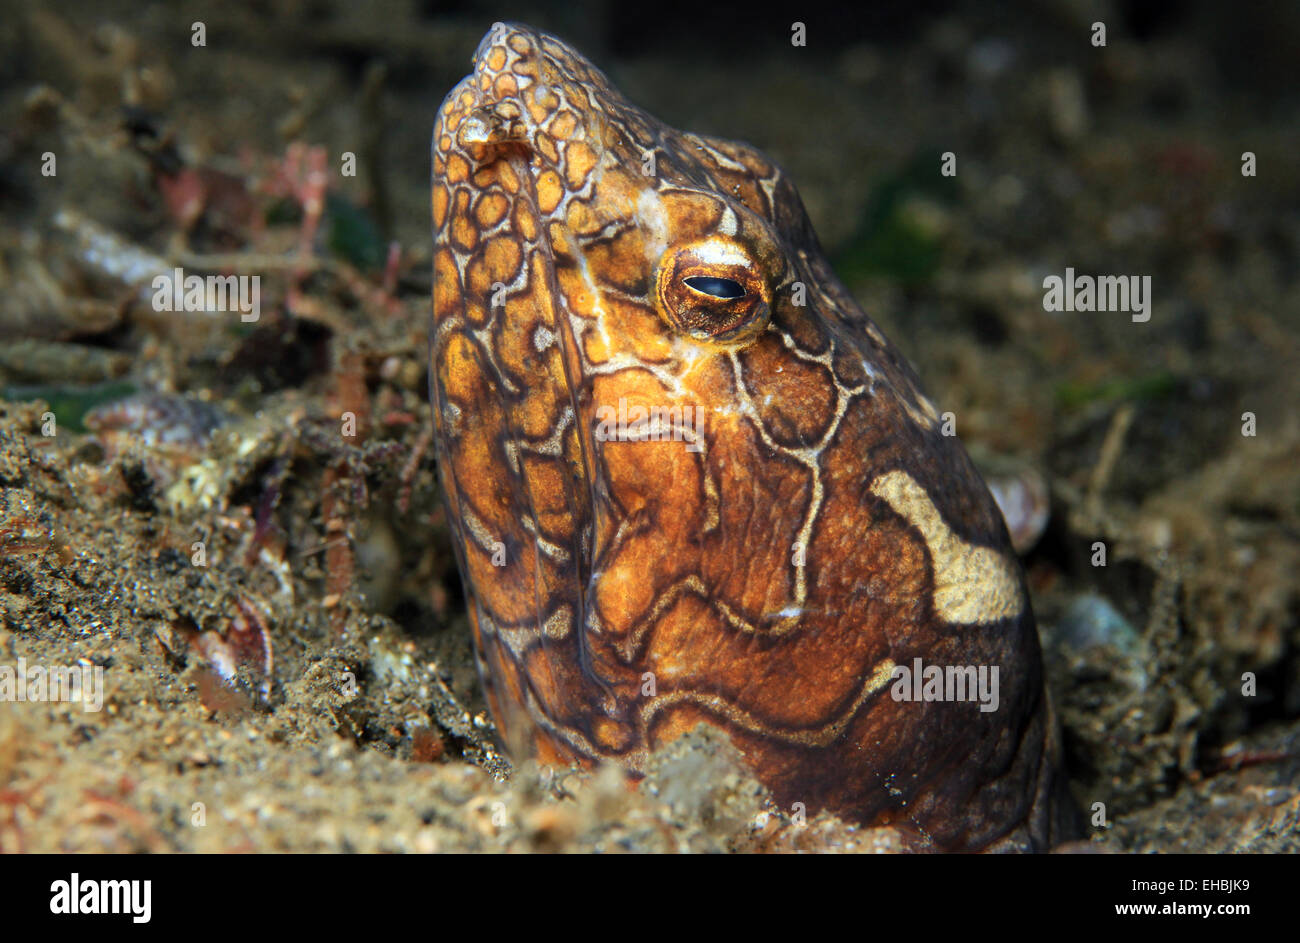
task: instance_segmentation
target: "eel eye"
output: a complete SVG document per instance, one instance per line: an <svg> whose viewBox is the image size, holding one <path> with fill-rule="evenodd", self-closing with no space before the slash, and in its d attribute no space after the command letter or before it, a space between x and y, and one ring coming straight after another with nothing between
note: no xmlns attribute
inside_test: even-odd
<svg viewBox="0 0 1300 943"><path fill-rule="evenodd" d="M660 260L656 274L655 302L659 316L674 330L696 341L733 345L747 343L764 328L770 319L771 290L764 266L743 244L731 239L715 236L711 238L669 246Z"/></svg>
<svg viewBox="0 0 1300 943"><path fill-rule="evenodd" d="M738 282L732 279L706 276L692 276L684 279L685 284L696 291L715 298L726 300L740 298L746 294L745 288Z"/></svg>

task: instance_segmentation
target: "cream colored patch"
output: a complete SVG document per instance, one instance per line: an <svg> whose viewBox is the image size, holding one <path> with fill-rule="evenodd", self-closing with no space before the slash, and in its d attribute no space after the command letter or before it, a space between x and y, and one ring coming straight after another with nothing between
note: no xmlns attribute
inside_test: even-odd
<svg viewBox="0 0 1300 943"><path fill-rule="evenodd" d="M667 247L668 233L668 222L663 202L653 187L647 187L638 195L637 218L642 227L645 238L646 259L651 266L657 265Z"/></svg>
<svg viewBox="0 0 1300 943"><path fill-rule="evenodd" d="M937 418L937 413L933 417L929 414L934 412L933 406L923 396L919 406L915 404L905 395L899 395L898 401L914 423L928 430L933 429Z"/></svg>
<svg viewBox="0 0 1300 943"><path fill-rule="evenodd" d="M926 429L933 429L938 422L940 418L932 402L909 381L905 385L905 389L898 391L898 400L911 419L920 426Z"/></svg>
<svg viewBox="0 0 1300 943"><path fill-rule="evenodd" d="M738 221L734 210L729 205L725 205L723 215L719 224L718 231L725 236L735 236L738 228Z"/></svg>
<svg viewBox="0 0 1300 943"><path fill-rule="evenodd" d="M540 629L534 625L510 626L499 626L481 617L480 621L484 634L497 636L517 660L521 658L540 641L551 640L561 640L567 637L571 629L572 621L572 610L567 606L560 606L546 621Z"/></svg>
<svg viewBox="0 0 1300 943"><path fill-rule="evenodd" d="M723 266L729 265L748 269L752 266L752 262L736 244L728 240L714 238L706 240L696 245L693 253L702 261L709 264Z"/></svg>
<svg viewBox="0 0 1300 943"><path fill-rule="evenodd" d="M987 623L1018 616L1023 610L1024 604L1015 562L993 550L968 543L955 534L944 521L926 491L907 473L896 470L876 478L871 485L871 492L888 502L894 510L920 531L926 543L935 573L934 606L939 617L948 622L959 624Z"/></svg>
<svg viewBox="0 0 1300 943"><path fill-rule="evenodd" d="M543 632L547 638L558 640L566 638L570 631L573 617L571 609L567 606L560 606L546 621L543 627Z"/></svg>

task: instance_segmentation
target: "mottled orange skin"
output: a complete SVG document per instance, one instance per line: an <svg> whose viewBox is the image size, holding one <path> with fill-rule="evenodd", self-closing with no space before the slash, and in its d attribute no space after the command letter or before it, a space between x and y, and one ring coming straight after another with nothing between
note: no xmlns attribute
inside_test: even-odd
<svg viewBox="0 0 1300 943"><path fill-rule="evenodd" d="M832 275L794 189L778 167L749 146L674 131L630 104L579 54L550 35L498 23L476 52L474 70L443 101L433 135L435 429L442 477L490 707L511 751L558 765L613 759L636 774L651 750L704 722L724 729L783 808L796 802L866 824L896 823L925 846L947 849L1043 848L1057 827L1057 753L1033 616L998 510L956 438L945 436L910 367ZM1000 709L985 714L969 703L896 701L881 680L916 656L937 664L1000 666ZM878 493L891 470L931 501L945 527L1011 575L987 595L970 571L936 573L946 546ZM620 405L668 410L656 428L677 440L609 439L600 422ZM730 280L735 298L704 296L684 280L701 274Z"/></svg>

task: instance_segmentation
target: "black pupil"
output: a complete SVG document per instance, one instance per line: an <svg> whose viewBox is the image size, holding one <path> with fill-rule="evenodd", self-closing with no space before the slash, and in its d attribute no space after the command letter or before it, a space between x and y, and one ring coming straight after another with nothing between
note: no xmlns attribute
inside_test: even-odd
<svg viewBox="0 0 1300 943"><path fill-rule="evenodd" d="M743 286L734 280L723 278L703 276L692 276L684 280L686 285L699 292L723 299L732 299L742 297L745 293Z"/></svg>

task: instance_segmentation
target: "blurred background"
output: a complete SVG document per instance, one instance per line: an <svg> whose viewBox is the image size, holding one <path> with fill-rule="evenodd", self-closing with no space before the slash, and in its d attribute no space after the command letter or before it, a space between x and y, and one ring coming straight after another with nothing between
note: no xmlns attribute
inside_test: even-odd
<svg viewBox="0 0 1300 943"><path fill-rule="evenodd" d="M453 816L391 822L387 840L349 819L414 787L386 766L369 786L327 773L320 808L301 797L301 760L347 743L367 762L435 763L440 777L506 769L484 717L427 438L426 329L430 277L429 140L434 112L495 20L518 20L552 31L581 49L630 99L672 126L756 144L790 171L838 274L908 357L989 478L1028 494L1023 550L1079 800L1107 802L1114 825L1096 840L1127 850L1294 850L1300 764L1300 357L1300 6L1293 2L938 2L792 5L776 13L683 2L522 3L308 0L221 3L3 2L0 39L0 650L10 657L116 665L118 712L71 739L64 718L26 715L0 741L47 744L58 760L0 756L0 783L53 777L46 813L72 848L323 848L385 845L530 848L536 834L518 828L486 839ZM139 756L141 783L161 821L200 788L255 784L281 797L280 818L249 832L83 828L61 792L74 744L88 777ZM176 264L198 272L261 273L263 316L257 324L152 310L146 285ZM1152 317L1043 310L1043 279L1066 272L1152 277ZM363 678L362 696L345 703L318 682L344 669ZM252 724L276 733L237 750L201 720L228 731ZM594 814L562 838L580 848L614 825ZM338 417L359 416L359 435L341 442ZM484 796L501 787L485 773L466 788ZM205 543L209 565L192 566L194 540ZM955 155L956 176L939 173L943 154ZM807 45L791 45L793 23L804 24Z"/></svg>

